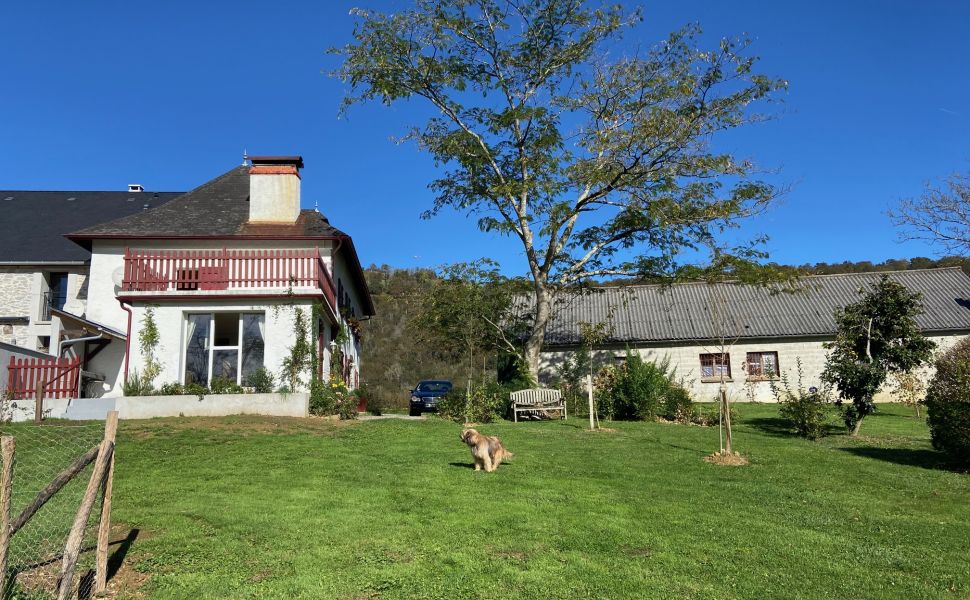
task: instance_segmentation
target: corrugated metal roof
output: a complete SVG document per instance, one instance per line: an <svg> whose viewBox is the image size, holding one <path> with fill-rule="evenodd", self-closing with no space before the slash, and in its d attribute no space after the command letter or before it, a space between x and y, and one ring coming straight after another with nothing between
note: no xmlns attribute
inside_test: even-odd
<svg viewBox="0 0 970 600"><path fill-rule="evenodd" d="M811 276L801 278L792 292L781 291L781 286L769 288L731 283L716 284L696 283L677 284L672 286L646 285L597 288L588 292L559 299L545 337L546 345L572 345L580 342L579 322L606 323L613 327L609 342L618 343L709 340L723 336L746 338L828 336L835 334L834 310L858 300L862 291L866 290L884 275L914 291L922 292L924 313L916 319L925 332L938 332L970 330L970 278L958 268L939 269Z"/></svg>

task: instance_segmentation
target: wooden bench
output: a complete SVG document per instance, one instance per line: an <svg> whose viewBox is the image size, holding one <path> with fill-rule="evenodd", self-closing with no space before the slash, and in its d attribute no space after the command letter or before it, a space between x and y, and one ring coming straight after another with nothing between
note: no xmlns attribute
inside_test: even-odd
<svg viewBox="0 0 970 600"><path fill-rule="evenodd" d="M511 403L514 421L517 422L519 412L542 413L549 417L549 412L560 411L562 419L566 420L566 407L560 391L553 389L539 388L516 391L510 394Z"/></svg>

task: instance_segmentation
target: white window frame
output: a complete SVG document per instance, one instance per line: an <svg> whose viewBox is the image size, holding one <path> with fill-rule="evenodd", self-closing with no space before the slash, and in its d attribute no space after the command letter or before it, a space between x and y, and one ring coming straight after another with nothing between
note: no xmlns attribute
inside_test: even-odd
<svg viewBox="0 0 970 600"><path fill-rule="evenodd" d="M253 311L219 310L217 311L183 311L183 327L180 353L181 369L179 381L184 383L187 364L186 351L188 343L187 334L188 330L187 325L189 315L209 315L208 342L208 369L206 386L211 385L213 375L214 353L218 350L237 350L237 364L236 383L241 386L242 370L242 357L243 315L261 315L265 325L266 319L266 311ZM215 314L238 314L238 334L235 346L215 346ZM264 360L266 340L264 336Z"/></svg>

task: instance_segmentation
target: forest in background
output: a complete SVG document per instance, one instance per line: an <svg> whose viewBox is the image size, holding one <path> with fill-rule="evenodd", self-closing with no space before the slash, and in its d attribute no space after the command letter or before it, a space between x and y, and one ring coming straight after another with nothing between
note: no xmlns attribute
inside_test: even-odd
<svg viewBox="0 0 970 600"><path fill-rule="evenodd" d="M433 336L426 335L415 326L426 304L427 295L441 289L436 285L441 277L432 269L399 269L387 265L377 266L373 265L364 270L376 307L377 315L367 321L364 328L362 378L372 399L385 408L406 408L410 390L421 379L447 379L462 388L470 378L476 382L495 378L495 353L483 353L466 361L457 361L443 354L433 341ZM970 258L949 256L937 259L918 257L910 259L892 259L877 264L870 261L804 264L796 267L805 274L829 274L891 271L949 267L959 267L970 276Z"/></svg>

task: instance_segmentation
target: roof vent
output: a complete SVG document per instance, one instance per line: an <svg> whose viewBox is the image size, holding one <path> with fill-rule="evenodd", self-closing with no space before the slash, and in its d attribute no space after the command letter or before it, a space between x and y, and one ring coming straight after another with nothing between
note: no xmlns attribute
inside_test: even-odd
<svg viewBox="0 0 970 600"><path fill-rule="evenodd" d="M15 198L13 196L9 196L4 199L6 201L11 201Z"/></svg>
<svg viewBox="0 0 970 600"><path fill-rule="evenodd" d="M76 200L76 197L69 197L65 200L68 202L72 202Z"/></svg>
<svg viewBox="0 0 970 600"><path fill-rule="evenodd" d="M128 191L131 192L144 192L144 187L140 184L128 184Z"/></svg>

